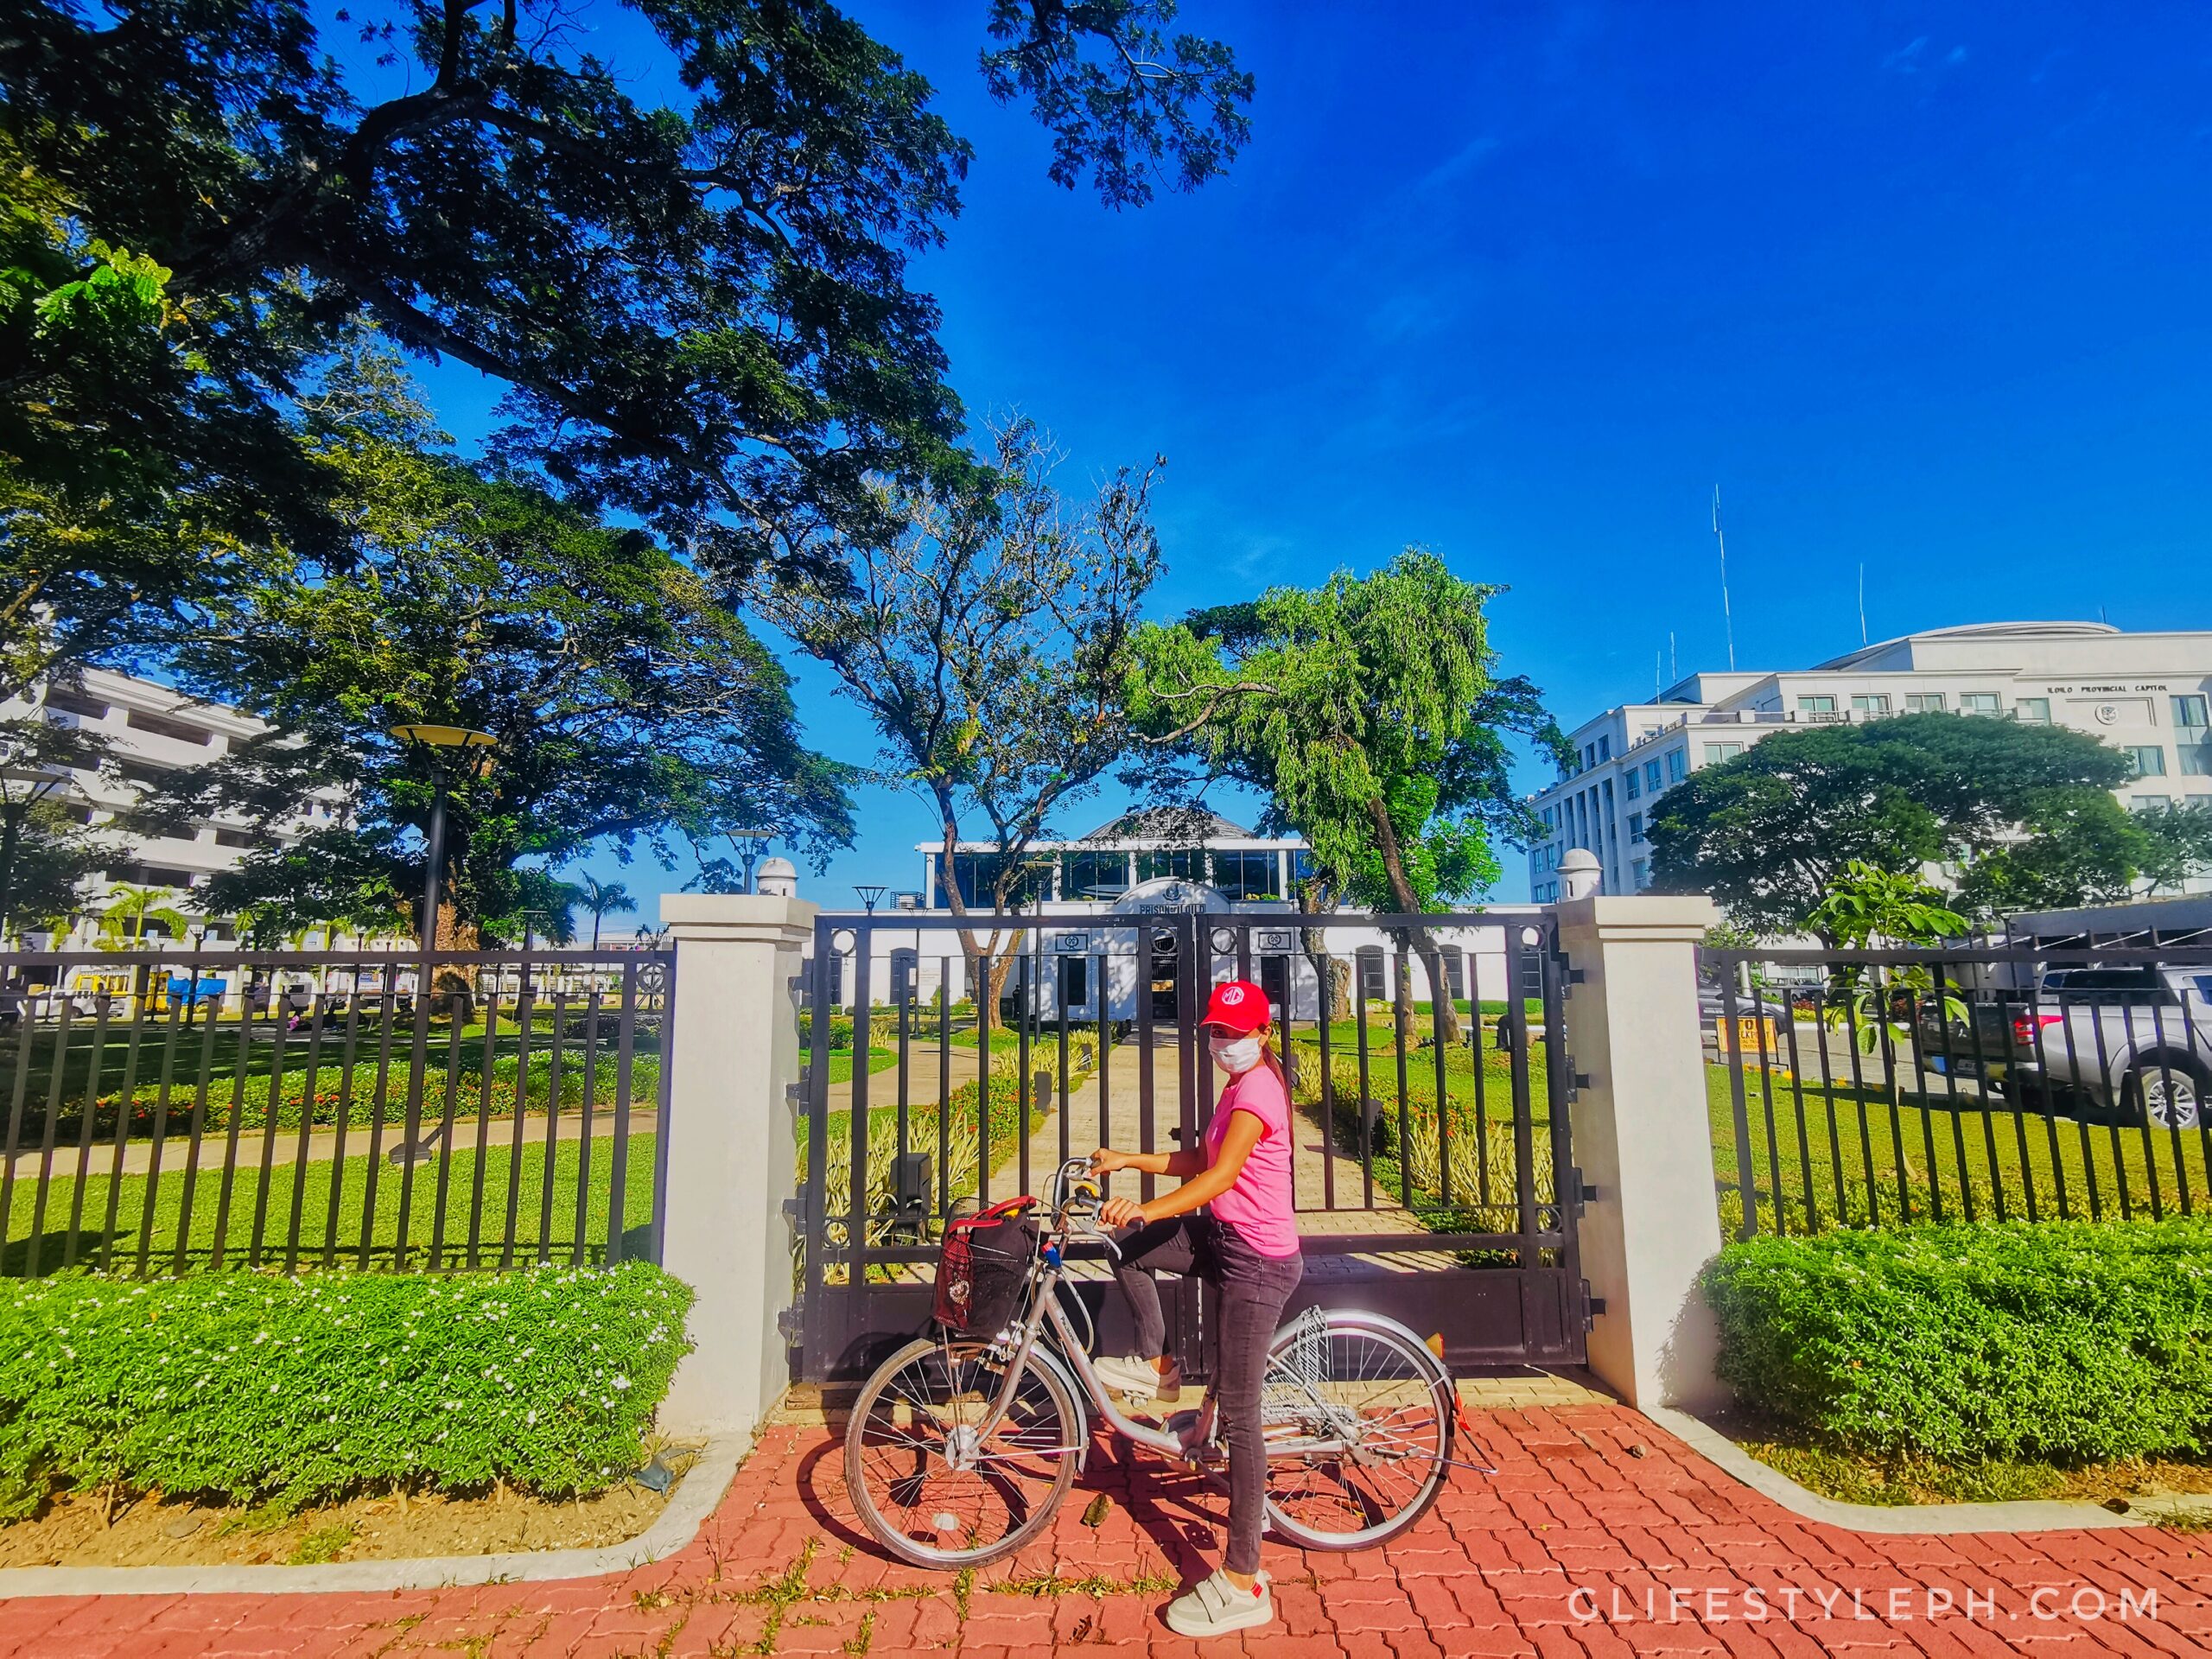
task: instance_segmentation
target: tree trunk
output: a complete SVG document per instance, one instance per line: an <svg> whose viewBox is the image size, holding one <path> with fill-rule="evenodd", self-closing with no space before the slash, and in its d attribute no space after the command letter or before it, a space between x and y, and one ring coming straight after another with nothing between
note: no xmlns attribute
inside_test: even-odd
<svg viewBox="0 0 2212 1659"><path fill-rule="evenodd" d="M1454 1006L1440 948L1425 928L1414 925L1404 929L1410 949L1421 957L1429 982L1438 1039L1446 1045L1457 1045L1462 1039L1462 1029ZM1370 798L1370 810L1394 902L1402 914L1418 914L1421 906L1405 869L1396 835L1385 804L1379 796ZM1401 963L1402 1003L1410 1003L1410 988ZM1402 1027L1410 1020L1410 1009L1398 1017ZM1402 1044L1407 1033L1402 1029L1400 1034Z"/></svg>

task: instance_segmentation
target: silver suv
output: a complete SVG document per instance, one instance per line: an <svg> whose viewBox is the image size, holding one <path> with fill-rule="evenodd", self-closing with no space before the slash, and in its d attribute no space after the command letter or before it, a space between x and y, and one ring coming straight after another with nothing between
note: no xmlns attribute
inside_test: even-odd
<svg viewBox="0 0 2212 1659"><path fill-rule="evenodd" d="M2126 1121L2164 1128L2194 1128L2212 1105L2212 968L2147 965L2057 969L2045 973L2031 1001L2012 1012L2011 1081L2026 1103L2072 1092L2088 1106L2116 1112Z"/></svg>

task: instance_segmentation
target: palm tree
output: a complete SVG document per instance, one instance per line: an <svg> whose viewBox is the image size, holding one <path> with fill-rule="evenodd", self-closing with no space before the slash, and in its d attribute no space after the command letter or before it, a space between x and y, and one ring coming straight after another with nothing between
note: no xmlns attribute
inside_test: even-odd
<svg viewBox="0 0 2212 1659"><path fill-rule="evenodd" d="M599 949L601 922L605 914L634 912L639 909L636 899L620 881L602 883L588 874L582 875L582 906L593 914L592 950Z"/></svg>
<svg viewBox="0 0 2212 1659"><path fill-rule="evenodd" d="M146 925L150 922L162 923L174 936L181 937L189 925L183 914L166 903L170 890L160 887L118 885L109 893L111 903L100 918L103 940L112 947L126 942L133 949L143 945Z"/></svg>

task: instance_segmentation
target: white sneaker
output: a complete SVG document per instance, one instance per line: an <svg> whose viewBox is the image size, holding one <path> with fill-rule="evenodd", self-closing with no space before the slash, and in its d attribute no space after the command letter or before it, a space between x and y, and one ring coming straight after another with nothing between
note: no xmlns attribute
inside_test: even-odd
<svg viewBox="0 0 2212 1659"><path fill-rule="evenodd" d="M1273 1621L1273 1605L1268 1578L1260 1574L1252 1591L1244 1591L1233 1584L1218 1569L1169 1605L1165 1618L1172 1631L1188 1637L1203 1637L1230 1633L1262 1625Z"/></svg>
<svg viewBox="0 0 2212 1659"><path fill-rule="evenodd" d="M1148 1402L1156 1396L1179 1397L1182 1383L1179 1368L1172 1366L1164 1376L1151 1361L1135 1356L1125 1357L1106 1356L1094 1361L1094 1368L1105 1385L1135 1403Z"/></svg>

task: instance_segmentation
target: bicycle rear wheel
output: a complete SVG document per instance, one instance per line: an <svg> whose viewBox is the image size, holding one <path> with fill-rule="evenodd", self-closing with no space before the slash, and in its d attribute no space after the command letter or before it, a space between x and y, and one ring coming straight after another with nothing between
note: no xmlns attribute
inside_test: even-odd
<svg viewBox="0 0 2212 1659"><path fill-rule="evenodd" d="M1058 1377L1039 1365L1027 1367L1007 1411L987 1437L979 1432L1003 1379L982 1343L918 1339L892 1354L865 1384L854 1407L845 1439L846 1479L851 1501L867 1529L893 1554L915 1566L940 1568L976 1567L1012 1554L1048 1524L1074 1478L1082 1447L1081 1413Z"/></svg>
<svg viewBox="0 0 2212 1659"><path fill-rule="evenodd" d="M1313 1309L1283 1328L1274 1343L1262 1388L1262 1418L1268 1453L1268 1508L1271 1527L1286 1540L1306 1548L1344 1552L1379 1545L1413 1525L1434 1500L1448 1472L1456 1404L1452 1382L1444 1363L1407 1327L1381 1315Z"/></svg>

